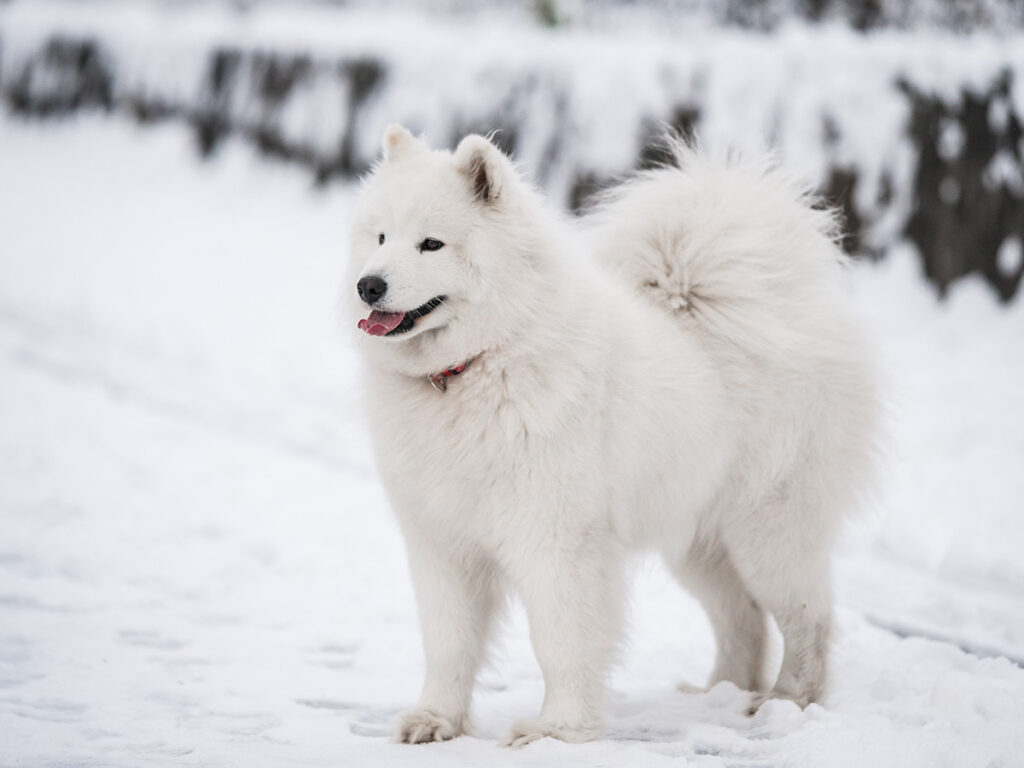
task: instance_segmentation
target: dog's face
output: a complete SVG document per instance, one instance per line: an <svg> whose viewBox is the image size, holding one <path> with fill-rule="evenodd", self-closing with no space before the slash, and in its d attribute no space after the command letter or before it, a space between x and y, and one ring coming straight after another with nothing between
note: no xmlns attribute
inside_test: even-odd
<svg viewBox="0 0 1024 768"><path fill-rule="evenodd" d="M349 292L354 323L363 338L363 346L376 360L389 361L396 369L456 364L494 341L492 334L503 326L501 314L510 304L501 287L525 266L515 251L522 249L509 240L510 211L514 210L517 190L515 173L504 154L480 135L465 138L454 153L431 150L401 127L391 126L384 135L384 157L366 181L353 219Z"/></svg>

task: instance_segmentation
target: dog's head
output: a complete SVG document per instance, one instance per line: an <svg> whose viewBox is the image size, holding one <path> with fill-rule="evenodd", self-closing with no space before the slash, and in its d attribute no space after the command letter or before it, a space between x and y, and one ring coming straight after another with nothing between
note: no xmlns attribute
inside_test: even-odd
<svg viewBox="0 0 1024 768"><path fill-rule="evenodd" d="M455 364L497 343L503 335L513 333L526 305L530 304L531 253L537 251L528 213L535 195L519 178L506 156L486 138L475 135L465 137L454 152L432 150L402 127L391 125L383 135L383 157L365 181L352 224L350 292L353 325L358 328L368 355L394 369L421 373Z"/></svg>

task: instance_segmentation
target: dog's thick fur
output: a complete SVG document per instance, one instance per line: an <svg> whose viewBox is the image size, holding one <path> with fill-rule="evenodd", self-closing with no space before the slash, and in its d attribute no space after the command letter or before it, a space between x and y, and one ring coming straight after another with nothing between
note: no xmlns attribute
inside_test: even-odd
<svg viewBox="0 0 1024 768"><path fill-rule="evenodd" d="M453 153L433 150L395 125L384 136L384 157L365 181L352 228L352 281L374 274L387 280L388 291L376 309L404 312L442 295L444 303L400 336L358 336L367 364L367 405L379 468L406 540L428 667L420 702L395 725L397 741L447 740L466 731L471 692L504 596L513 589L524 602L546 689L539 717L515 724L507 743L518 746L544 736L582 742L600 733L603 687L624 623L627 553L654 549L707 610L718 642L717 659L709 685L725 679L755 693L754 708L768 695L807 704L823 694L830 634L829 553L838 525L867 482L877 408L871 363L838 284L843 257L832 240L832 219L780 171L761 165L710 161L683 146L675 147L679 167L650 171L621 186L580 226L552 212L492 142L468 135ZM762 679L768 615L775 618L785 643L781 673L766 692ZM439 393L428 377L469 359L472 364ZM446 244L439 251L420 252L416 245L429 236ZM357 297L351 305L353 323L370 311Z"/></svg>

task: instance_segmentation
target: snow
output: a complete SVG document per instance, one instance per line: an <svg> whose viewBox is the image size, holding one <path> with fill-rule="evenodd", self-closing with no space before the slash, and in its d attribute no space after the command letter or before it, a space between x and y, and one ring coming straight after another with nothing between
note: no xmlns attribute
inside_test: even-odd
<svg viewBox="0 0 1024 768"><path fill-rule="evenodd" d="M443 745L395 746L385 739L392 716L416 700L423 664L402 544L374 470L358 403L359 364L337 319L351 187L314 190L296 168L261 161L232 141L210 163L197 163L190 135L175 126L142 129L94 117L42 124L0 120L0 477L0 766L345 765L725 766L756 765L1003 767L1024 763L1024 526L1020 525L1024 487L1024 301L1002 308L980 282L959 282L942 305L923 284L911 253L850 269L849 289L878 341L892 398L886 479L872 510L851 524L837 559L838 628L830 696L805 710L773 701L751 720L740 714L744 696L726 683L701 696L677 692L676 681L702 682L712 663L712 636L700 610L654 562L638 562L630 644L612 682L607 736L587 745L541 741L515 754L494 744L511 722L536 712L543 689L520 609L515 610L475 699L476 735Z"/></svg>

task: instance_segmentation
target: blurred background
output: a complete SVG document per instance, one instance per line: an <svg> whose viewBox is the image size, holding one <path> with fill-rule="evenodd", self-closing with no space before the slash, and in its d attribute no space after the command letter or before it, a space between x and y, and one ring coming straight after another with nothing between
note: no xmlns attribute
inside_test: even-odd
<svg viewBox="0 0 1024 768"><path fill-rule="evenodd" d="M1014 297L1024 271L1024 180L1021 149L1024 94L1024 2L1011 0L535 0L531 2L457 0L156 2L81 2L63 4L8 2L3 11L1 83L8 111L49 119L85 111L108 112L139 123L175 121L193 129L198 153L209 156L227 136L240 136L267 156L303 165L319 183L360 175L376 157L379 135L389 120L403 123L444 146L470 131L498 131L497 139L557 201L579 211L593 192L627 171L658 161L650 141L664 125L699 136L705 144L754 151L770 148L801 169L846 216L848 251L875 259L901 240L914 243L927 277L942 294L961 276L979 273L1003 302Z"/></svg>
<svg viewBox="0 0 1024 768"><path fill-rule="evenodd" d="M520 763L492 745L512 720L532 715L543 694L520 609L513 607L505 641L476 698L477 737L424 751L387 746L388 722L417 696L423 662L402 543L376 476L359 402L359 364L340 320L349 208L388 123L401 122L436 146L454 146L467 131L490 132L558 207L580 214L596 191L664 158L656 140L666 125L715 150L776 154L844 213L848 290L877 346L888 402L884 476L871 508L850 523L836 558L837 632L832 691L824 708L769 704L752 720L742 716L743 695L726 684L699 696L674 692L675 681L702 682L713 662L711 633L700 610L655 563L638 562L632 638L612 685L608 737L584 748L538 742L527 751L534 765L887 765L1012 766L1024 763L1024 508L1024 0L427 0L195 0L0 0L0 765L392 765Z"/></svg>

